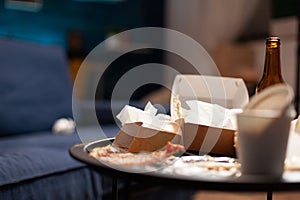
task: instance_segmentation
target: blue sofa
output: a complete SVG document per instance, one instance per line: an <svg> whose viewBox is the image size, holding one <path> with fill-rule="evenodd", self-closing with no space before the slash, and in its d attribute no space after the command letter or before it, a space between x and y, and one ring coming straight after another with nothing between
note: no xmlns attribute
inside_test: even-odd
<svg viewBox="0 0 300 200"><path fill-rule="evenodd" d="M63 49L56 46L43 45L10 39L0 38L0 200L18 199L57 200L65 199L70 200L111 199L111 178L99 173L86 165L72 158L69 153L69 148L81 141L75 129L71 134L56 134L52 132L53 125L58 118L72 118L72 91L71 82L68 75L68 67ZM183 191L161 188L154 185L133 183L127 184L121 180L119 186L119 199L127 199L129 187L132 191L130 199L186 199L192 195L194 191ZM109 108L109 102L97 102L95 106L98 114L105 125L101 126L108 137L114 137L119 129L116 125L109 123L113 120ZM95 134L93 127L86 126L82 130L92 138ZM90 105L82 105L89 108L91 109Z"/></svg>
<svg viewBox="0 0 300 200"><path fill-rule="evenodd" d="M103 191L101 175L91 170L84 164L77 161L70 157L68 150L73 145L81 142L76 133L65 135L52 133L52 127L56 120L60 118L67 118L72 117L71 102L71 93L72 91L71 82L68 76L68 67L62 48L55 46L46 46L33 43L2 38L0 41L0 72L0 199L98 199L102 199ZM107 126L107 132L115 133L117 129L113 126Z"/></svg>

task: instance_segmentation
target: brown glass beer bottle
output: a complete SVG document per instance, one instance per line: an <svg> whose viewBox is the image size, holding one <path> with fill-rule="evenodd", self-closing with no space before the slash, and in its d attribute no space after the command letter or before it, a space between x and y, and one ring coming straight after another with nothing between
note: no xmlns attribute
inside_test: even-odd
<svg viewBox="0 0 300 200"><path fill-rule="evenodd" d="M270 86L276 84L280 83L284 83L284 81L281 72L280 48L280 38L278 37L268 37L266 40L266 48L265 61L263 74L262 78L257 85L256 89L256 93L257 93Z"/></svg>

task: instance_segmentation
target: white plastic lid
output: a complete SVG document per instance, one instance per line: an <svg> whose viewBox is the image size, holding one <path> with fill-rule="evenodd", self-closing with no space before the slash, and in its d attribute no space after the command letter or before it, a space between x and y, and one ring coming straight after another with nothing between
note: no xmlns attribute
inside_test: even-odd
<svg viewBox="0 0 300 200"><path fill-rule="evenodd" d="M251 97L250 102L244 107L243 111L250 110L285 110L290 106L292 102L294 97L294 93L292 88L289 85L285 84L276 84L265 89L261 92Z"/></svg>

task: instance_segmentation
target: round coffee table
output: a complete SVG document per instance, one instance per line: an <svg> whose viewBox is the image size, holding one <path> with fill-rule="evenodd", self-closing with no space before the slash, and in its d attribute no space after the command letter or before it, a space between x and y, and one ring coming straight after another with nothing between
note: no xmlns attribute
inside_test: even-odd
<svg viewBox="0 0 300 200"><path fill-rule="evenodd" d="M105 173L106 175L110 175L113 179L113 192L115 193L115 197L117 200L117 180L120 179L145 182L149 182L181 188L211 190L245 192L267 192L267 199L271 200L274 191L291 191L300 190L300 171L286 171L281 178L276 179L257 176L247 176L243 175L239 176L211 177L204 174L197 176L189 176L180 174L164 173L159 170L149 172L141 173L133 171L120 170L106 165L93 158L88 155L89 150L98 147L105 146L112 143L114 138L108 138L102 139L85 144L77 144L70 148L70 152L71 156L78 160L87 164L101 173Z"/></svg>

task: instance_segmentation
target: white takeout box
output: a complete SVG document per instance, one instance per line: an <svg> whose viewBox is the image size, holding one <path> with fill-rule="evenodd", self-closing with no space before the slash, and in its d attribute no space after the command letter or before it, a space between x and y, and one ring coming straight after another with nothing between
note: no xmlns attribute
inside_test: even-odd
<svg viewBox="0 0 300 200"><path fill-rule="evenodd" d="M178 113L178 104L177 100L179 100L182 108L189 109L186 103L187 100L198 100L213 104L217 104L228 109L242 109L249 101L249 96L248 91L243 79L235 78L211 76L197 75L184 75L180 74L175 77L172 88L172 93L170 102L171 116L174 120L180 120L181 116ZM234 137L235 130L226 129L218 127L212 127L207 124L184 123L182 124L183 134L183 142L186 149L193 151L198 151L204 153L211 153L231 156L235 156Z"/></svg>

